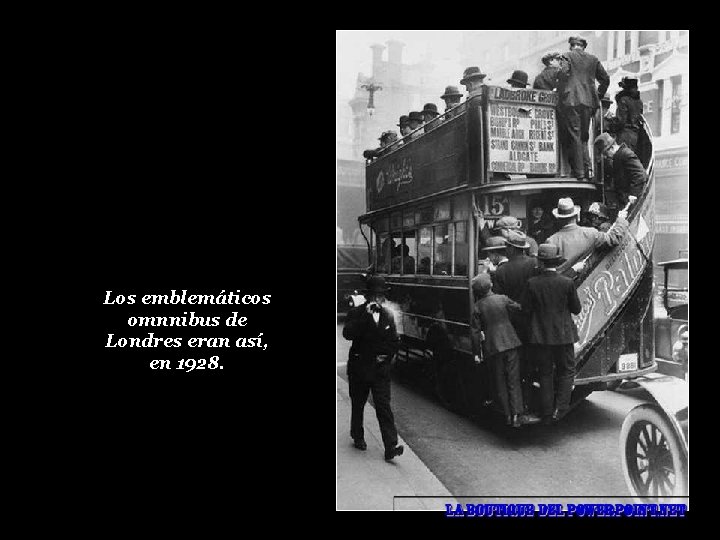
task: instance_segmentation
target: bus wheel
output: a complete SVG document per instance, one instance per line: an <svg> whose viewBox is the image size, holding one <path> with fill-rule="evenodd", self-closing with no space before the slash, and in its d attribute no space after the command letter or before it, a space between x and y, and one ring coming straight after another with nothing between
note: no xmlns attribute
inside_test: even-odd
<svg viewBox="0 0 720 540"><path fill-rule="evenodd" d="M682 496L687 495L686 459L681 442L667 419L652 406L647 404L636 407L628 414L623 423L620 438L620 449L623 472L626 483L632 495L643 502L658 502L654 497L661 496ZM666 503L671 501L664 499L659 502Z"/></svg>

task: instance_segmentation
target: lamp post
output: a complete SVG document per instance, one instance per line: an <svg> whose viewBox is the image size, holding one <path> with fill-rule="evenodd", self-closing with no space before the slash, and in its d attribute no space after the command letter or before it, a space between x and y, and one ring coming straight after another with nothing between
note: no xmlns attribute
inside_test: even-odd
<svg viewBox="0 0 720 540"><path fill-rule="evenodd" d="M375 108L374 105L374 93L379 90L382 90L382 86L371 81L367 84L361 85L361 88L366 89L369 93L369 98L367 107L368 113L371 117L374 113Z"/></svg>

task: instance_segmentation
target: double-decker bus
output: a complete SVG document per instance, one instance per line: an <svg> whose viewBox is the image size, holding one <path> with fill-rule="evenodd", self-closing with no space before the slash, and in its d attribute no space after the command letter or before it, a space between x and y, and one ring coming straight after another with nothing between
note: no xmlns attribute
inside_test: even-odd
<svg viewBox="0 0 720 540"><path fill-rule="evenodd" d="M470 325L474 301L471 282L478 272L480 228L486 223L490 228L502 216L515 216L525 226L533 208L540 206L548 216L560 198L569 197L585 211L595 200L619 211L615 190L603 180L602 164L596 165L591 181L568 176L568 166L559 143L555 92L485 86L453 110L420 127L415 138L408 136L383 150L380 156L366 163L366 213L358 221L371 230L367 239L372 258L372 271L384 276L390 289L388 297L395 310L402 347L395 366L398 374L418 374L448 407L471 415L487 409L493 391L486 363L475 363L471 348ZM654 353L653 303L654 183L652 134L643 120L637 151L649 178L642 194L628 209L629 230L620 245L590 255L584 271L577 276L571 269L559 268L574 277L583 309L574 319L581 339L575 345L577 373L572 398L573 405L594 391L648 374L657 368ZM592 157L593 125L587 151Z"/></svg>

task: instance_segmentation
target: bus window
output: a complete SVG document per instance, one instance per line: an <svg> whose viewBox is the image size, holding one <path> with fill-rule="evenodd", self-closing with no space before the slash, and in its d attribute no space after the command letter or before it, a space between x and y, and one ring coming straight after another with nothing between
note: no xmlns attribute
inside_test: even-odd
<svg viewBox="0 0 720 540"><path fill-rule="evenodd" d="M401 274L402 242L402 231L393 231L390 236L391 241L390 244L390 253L391 269L390 273L395 274Z"/></svg>
<svg viewBox="0 0 720 540"><path fill-rule="evenodd" d="M416 272L417 251L416 232L413 230L405 230L403 233L403 250L408 253L403 258L402 274L415 274Z"/></svg>
<svg viewBox="0 0 720 540"><path fill-rule="evenodd" d="M433 275L451 275L451 264L452 248L450 240L449 229L448 224L434 226L434 254Z"/></svg>
<svg viewBox="0 0 720 540"><path fill-rule="evenodd" d="M429 227L424 227L419 230L419 239L417 259L417 266L418 264L417 273L420 274L430 274L431 259L432 253L432 229Z"/></svg>
<svg viewBox="0 0 720 540"><path fill-rule="evenodd" d="M468 254L467 224L464 222L456 222L454 225L455 234L454 261L454 275L461 276L467 276L468 260Z"/></svg>

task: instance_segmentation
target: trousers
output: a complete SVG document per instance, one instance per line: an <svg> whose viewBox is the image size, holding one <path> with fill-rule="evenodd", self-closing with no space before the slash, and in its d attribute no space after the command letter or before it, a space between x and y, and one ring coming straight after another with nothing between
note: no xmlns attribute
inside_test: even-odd
<svg viewBox="0 0 720 540"><path fill-rule="evenodd" d="M562 107L562 127L564 130L569 162L572 176L579 179L586 177L591 166L588 148L590 119L592 118L593 112L592 108L584 105L566 106Z"/></svg>
<svg viewBox="0 0 720 540"><path fill-rule="evenodd" d="M561 416L565 414L569 408L571 393L576 371L573 344L565 344L561 345L535 345L536 362L538 366L541 389L541 416L550 416L556 408ZM555 380L557 380L557 388L555 388Z"/></svg>
<svg viewBox="0 0 720 540"><path fill-rule="evenodd" d="M351 399L351 437L356 440L364 438L364 408L371 391L385 451L394 448L398 442L398 437L390 402L391 398L391 388L389 370L389 366L377 366L373 374L367 375L361 375L348 369L349 394Z"/></svg>
<svg viewBox="0 0 720 540"><path fill-rule="evenodd" d="M520 377L520 349L519 347L488 356L488 360L492 374L495 388L495 395L506 416L523 414L523 402Z"/></svg>

